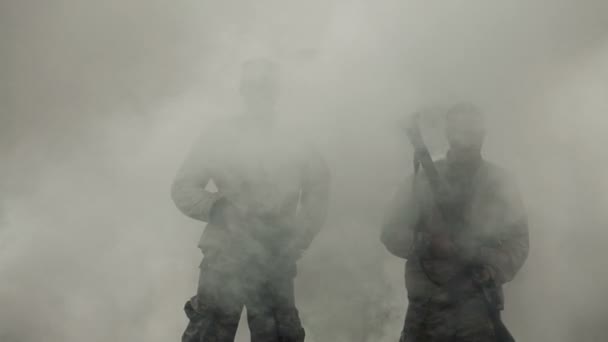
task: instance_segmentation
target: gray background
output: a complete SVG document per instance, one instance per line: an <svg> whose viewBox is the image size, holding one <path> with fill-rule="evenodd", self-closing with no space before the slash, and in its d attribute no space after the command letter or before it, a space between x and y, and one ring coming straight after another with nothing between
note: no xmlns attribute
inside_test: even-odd
<svg viewBox="0 0 608 342"><path fill-rule="evenodd" d="M284 75L280 112L284 127L314 142L329 161L334 177L329 222L301 263L297 285L298 299L310 341L395 341L400 331L406 303L402 277L402 262L386 253L377 238L383 211L395 187L411 169L411 152L394 122L419 107L472 99L487 112L489 132L484 156L505 166L517 177L529 211L532 247L528 262L514 282L508 285L505 320L519 341L601 341L608 311L604 298L608 285L605 267L608 214L608 158L605 152L608 105L608 2L601 0L424 1L420 0L205 1L117 0L0 0L0 136L2 223L0 230L0 340L4 342L147 341L177 341L186 323L181 305L194 292L200 253L195 246L203 226L180 215L169 199L170 181L192 142L211 121L238 112L237 80L240 62L250 57L269 56L282 63ZM439 155L446 149L434 130L431 145ZM246 328L240 327L239 341L247 341Z"/></svg>

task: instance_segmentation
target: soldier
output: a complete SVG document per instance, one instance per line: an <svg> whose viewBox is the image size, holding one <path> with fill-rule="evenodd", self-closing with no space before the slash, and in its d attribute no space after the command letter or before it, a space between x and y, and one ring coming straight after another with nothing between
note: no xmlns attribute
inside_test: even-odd
<svg viewBox="0 0 608 342"><path fill-rule="evenodd" d="M293 142L293 138L281 134L275 127L275 106L278 90L278 67L272 60L256 59L243 63L240 91L244 105L244 115L232 121L210 127L193 149L178 173L172 186L172 197L176 205L185 215L208 223L199 244L204 256L200 269L200 275L197 294L186 303L185 310L190 321L182 338L183 342L213 342L234 341L235 335L243 307L247 307L247 316L252 342L291 342L304 341L304 332L294 301L294 280L296 273L296 261L308 247L324 222L328 203L329 171L324 161L316 151ZM206 186L212 180L218 192L207 191Z"/></svg>
<svg viewBox="0 0 608 342"><path fill-rule="evenodd" d="M450 147L446 157L433 164L439 178L450 191L448 196L438 196L432 189L432 176L426 173L416 173L401 184L386 216L380 239L391 253L406 260L405 279L409 305L400 342L484 342L513 340L500 321L499 313L502 308L502 285L512 280L527 258L529 245L527 220L520 197L514 183L501 169L482 158L481 150L485 132L483 116L478 109L469 104L459 104L448 110L446 117L446 132Z"/></svg>

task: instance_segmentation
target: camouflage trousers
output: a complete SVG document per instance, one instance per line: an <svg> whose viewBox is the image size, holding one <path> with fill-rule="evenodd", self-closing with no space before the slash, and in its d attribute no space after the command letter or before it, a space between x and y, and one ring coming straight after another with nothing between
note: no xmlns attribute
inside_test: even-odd
<svg viewBox="0 0 608 342"><path fill-rule="evenodd" d="M263 271L250 267L237 270L231 267L220 267L212 262L203 260L201 267L197 295L191 298L185 305L185 311L190 321L182 337L182 342L230 342L234 341L243 308L247 308L247 316L252 342L304 342L305 335L294 300L294 274L290 273L268 276Z"/></svg>
<svg viewBox="0 0 608 342"><path fill-rule="evenodd" d="M475 296L457 304L451 303L436 303L426 300L410 300L400 342L497 342L494 332L494 328L487 311L483 297Z"/></svg>

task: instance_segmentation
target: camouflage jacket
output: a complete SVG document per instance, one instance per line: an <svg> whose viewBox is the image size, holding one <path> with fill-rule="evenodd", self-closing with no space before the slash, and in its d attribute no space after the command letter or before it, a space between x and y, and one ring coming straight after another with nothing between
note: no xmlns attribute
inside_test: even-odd
<svg viewBox="0 0 608 342"><path fill-rule="evenodd" d="M244 122L237 121L215 125L205 133L193 147L174 179L171 191L173 201L184 214L194 219L208 222L199 244L206 256L216 251L227 250L237 253L252 245L252 240L243 237L250 237L267 252L276 254L276 249L289 246L302 251L307 248L321 227L326 215L329 187L329 171L323 159L315 150L308 148L277 132L253 127ZM209 221L212 208L220 198L225 199L243 212L243 235L234 236L219 224ZM210 191L207 186L212 181L218 191Z"/></svg>
<svg viewBox="0 0 608 342"><path fill-rule="evenodd" d="M498 286L512 280L527 258L529 243L527 220L518 191L513 181L498 167L481 159L474 169L459 171L448 158L435 162L440 176L447 181L456 192L461 204L465 226L461 227L446 221L442 228L437 227L437 207L424 172L420 172L410 177L400 185L387 213L381 235L381 240L391 253L407 260L405 275L408 298L413 299L434 296L439 300L446 294L439 285L462 272L469 262L484 265L490 269ZM448 230L459 251L458 257L447 259L436 260L425 258L420 253L425 240L435 228Z"/></svg>

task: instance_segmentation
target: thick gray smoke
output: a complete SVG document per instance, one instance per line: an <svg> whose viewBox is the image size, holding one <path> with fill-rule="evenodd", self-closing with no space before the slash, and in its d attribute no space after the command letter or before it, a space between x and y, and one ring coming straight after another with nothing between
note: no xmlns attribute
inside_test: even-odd
<svg viewBox="0 0 608 342"><path fill-rule="evenodd" d="M278 0L174 1L147 0L72 1L3 0L0 4L0 155L3 167L0 173L2 221L0 231L0 341L176 341L187 323L181 305L195 290L200 253L196 247L203 225L183 217L171 203L168 187L189 147L212 120L234 114L238 105L237 82L240 62L251 57L270 56L281 63L284 73L280 112L284 124L318 146L333 170L332 198L328 223L300 264L297 286L298 301L310 341L396 341L406 306L401 261L387 254L379 241L379 223L395 186L411 171L411 150L394 122L418 108L471 99L487 112L489 132L484 155L517 175L530 218L531 250L528 263L508 288L505 321L520 341L601 341L608 307L603 300L608 284L604 269L608 196L606 138L608 102L608 4L605 0L458 1L282 1ZM247 330L241 325L238 341L246 341ZM445 150L441 141L432 142L439 154Z"/></svg>

